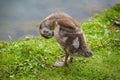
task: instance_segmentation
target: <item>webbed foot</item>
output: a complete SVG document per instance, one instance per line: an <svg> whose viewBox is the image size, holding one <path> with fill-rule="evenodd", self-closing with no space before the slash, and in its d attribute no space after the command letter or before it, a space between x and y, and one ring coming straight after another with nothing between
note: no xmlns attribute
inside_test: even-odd
<svg viewBox="0 0 120 80"><path fill-rule="evenodd" d="M65 67L67 65L63 62L55 62L53 65L53 66L58 67Z"/></svg>

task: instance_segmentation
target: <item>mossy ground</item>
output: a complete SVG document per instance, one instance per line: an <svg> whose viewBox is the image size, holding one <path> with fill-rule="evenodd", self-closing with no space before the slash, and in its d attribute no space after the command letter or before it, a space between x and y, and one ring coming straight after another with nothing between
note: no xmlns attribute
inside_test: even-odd
<svg viewBox="0 0 120 80"><path fill-rule="evenodd" d="M120 26L115 26L114 24L114 20L116 19L120 19L120 9L118 4L117 6L119 7L114 6L111 10L104 10L103 14L99 15L94 15L96 18L92 20L88 20L87 22L81 23L81 27L82 27L87 39L87 42L93 54L93 56L88 58L80 57L74 57L74 59L72 63L71 63L66 67L61 67L63 68L57 67L53 67L52 64L57 61L60 61L61 57L64 53L57 42L54 38L50 39L45 39L41 37L21 39L17 41L13 42L5 42L1 41L0 46L0 79L3 80L120 80Z"/></svg>

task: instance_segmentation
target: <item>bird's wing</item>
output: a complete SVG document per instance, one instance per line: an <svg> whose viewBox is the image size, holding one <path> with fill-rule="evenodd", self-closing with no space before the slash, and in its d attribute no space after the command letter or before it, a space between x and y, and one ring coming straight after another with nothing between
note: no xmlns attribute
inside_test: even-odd
<svg viewBox="0 0 120 80"><path fill-rule="evenodd" d="M78 26L77 22L73 21L75 20L69 19L58 19L57 22L59 25L64 27L67 28L73 29L73 30L77 28Z"/></svg>

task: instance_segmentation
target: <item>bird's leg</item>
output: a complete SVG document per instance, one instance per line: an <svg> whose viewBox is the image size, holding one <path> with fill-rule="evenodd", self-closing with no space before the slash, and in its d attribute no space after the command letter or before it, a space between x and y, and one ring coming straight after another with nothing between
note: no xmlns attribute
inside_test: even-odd
<svg viewBox="0 0 120 80"><path fill-rule="evenodd" d="M68 55L67 63L72 62L73 61L73 57L69 56ZM63 59L61 59L64 63L65 61L65 55L60 57Z"/></svg>
<svg viewBox="0 0 120 80"><path fill-rule="evenodd" d="M67 62L69 55L67 52L65 56L64 66L67 66Z"/></svg>
<svg viewBox="0 0 120 80"><path fill-rule="evenodd" d="M64 60L61 62L55 62L53 65L53 66L58 67L63 67L67 66L67 65L69 54L66 53Z"/></svg>

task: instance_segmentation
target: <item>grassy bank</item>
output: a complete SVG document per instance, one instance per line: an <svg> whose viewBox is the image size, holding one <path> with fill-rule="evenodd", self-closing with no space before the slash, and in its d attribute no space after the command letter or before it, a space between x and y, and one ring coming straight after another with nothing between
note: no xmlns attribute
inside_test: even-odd
<svg viewBox="0 0 120 80"><path fill-rule="evenodd" d="M64 53L60 48L60 47L54 38L48 40L41 37L33 38L29 38L21 39L15 42L11 42L7 43L8 42L1 41L0 46L0 79L3 80L119 80L120 78L120 26L116 26L114 23L115 20L120 20L120 4L116 6L115 6L109 10L104 10L102 14L101 15L97 14L93 14L94 19L88 20L88 21L81 24L81 28L82 27L85 34L86 34L87 42L90 47L93 54L93 56L89 58L79 57L81 58L75 57L72 63L70 63L68 67L61 68L57 68L52 66L53 63L60 60L61 56L65 54Z"/></svg>

